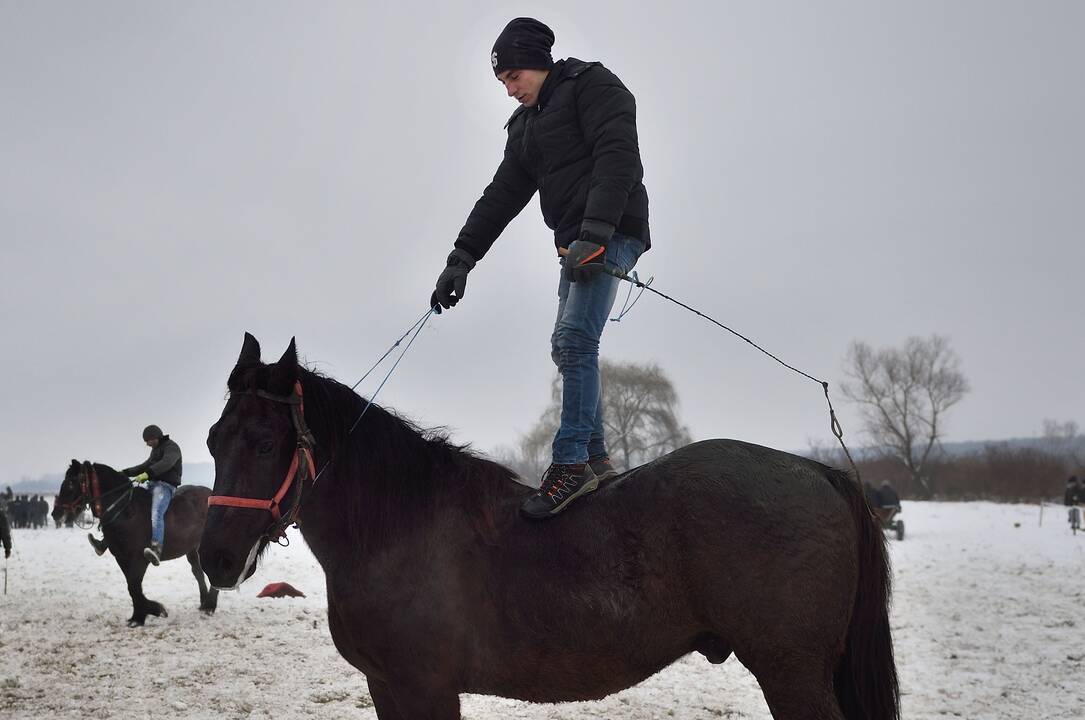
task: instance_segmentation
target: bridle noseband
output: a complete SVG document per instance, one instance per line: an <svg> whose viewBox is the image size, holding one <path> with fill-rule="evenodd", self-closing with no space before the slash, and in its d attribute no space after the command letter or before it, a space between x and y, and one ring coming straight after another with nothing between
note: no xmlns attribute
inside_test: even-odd
<svg viewBox="0 0 1085 720"><path fill-rule="evenodd" d="M314 437L305 423L303 393L300 381L296 381L291 396L276 395L260 389L240 392L236 394L250 394L275 402L290 405L292 419L297 435L297 444L287 473L277 492L271 499L245 498L235 496L215 495L208 496L208 506L223 506L270 511L273 520L264 534L272 542L285 537L286 528L294 521L299 511L306 474L315 481L312 450L316 443ZM285 515L280 512L281 502L294 484L295 478L299 478L295 501Z"/></svg>

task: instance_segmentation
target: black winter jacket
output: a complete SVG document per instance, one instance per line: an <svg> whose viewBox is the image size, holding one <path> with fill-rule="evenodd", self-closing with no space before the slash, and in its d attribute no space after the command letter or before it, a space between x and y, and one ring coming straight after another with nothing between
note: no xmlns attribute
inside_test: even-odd
<svg viewBox="0 0 1085 720"><path fill-rule="evenodd" d="M122 470L122 474L131 477L147 471L152 480L163 481L176 487L180 485L182 473L182 460L181 451L178 444L165 435L159 441L157 446L151 449L150 455L146 461L138 465Z"/></svg>
<svg viewBox="0 0 1085 720"><path fill-rule="evenodd" d="M538 190L544 222L554 231L556 247L565 247L578 238L584 219L604 222L650 246L647 192L642 182L643 173L637 137L635 98L614 74L600 64L571 58L557 62L544 82L537 105L517 108L507 123L508 137L503 158L493 179L472 210L454 245L480 260L499 235Z"/></svg>

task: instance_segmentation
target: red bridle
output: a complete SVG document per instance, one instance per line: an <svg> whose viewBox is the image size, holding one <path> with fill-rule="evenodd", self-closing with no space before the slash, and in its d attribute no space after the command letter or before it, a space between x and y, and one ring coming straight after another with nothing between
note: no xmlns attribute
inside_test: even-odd
<svg viewBox="0 0 1085 720"><path fill-rule="evenodd" d="M292 395L288 396L274 395L263 390L246 391L246 394L253 394L271 401L290 405L293 423L297 432L297 444L287 473L277 492L271 499L244 498L235 496L211 495L208 499L208 507L217 505L268 511L272 517L272 522L265 534L271 542L285 536L285 530L294 520L300 508L306 472L315 481L314 471L315 467L311 451L316 442L305 423L304 414L303 393L301 383L296 381ZM280 511L281 503L299 475L298 489L294 503L284 516Z"/></svg>
<svg viewBox="0 0 1085 720"><path fill-rule="evenodd" d="M85 506L89 506L94 517L98 518L101 524L106 524L116 519L120 512L124 510L124 506L118 507L121 502L130 498L134 487L131 483L120 485L104 493L101 489L99 478L93 463L85 461L82 466L78 481L79 495L70 503L58 503L57 506L63 509L67 515L74 516L78 510ZM103 501L110 496L127 492L127 495L115 498L108 507L103 509Z"/></svg>
<svg viewBox="0 0 1085 720"><path fill-rule="evenodd" d="M102 514L100 486L96 472L92 463L84 461L79 479L80 496L70 503L60 504L67 514L74 515L77 508L88 503L95 517L101 518Z"/></svg>

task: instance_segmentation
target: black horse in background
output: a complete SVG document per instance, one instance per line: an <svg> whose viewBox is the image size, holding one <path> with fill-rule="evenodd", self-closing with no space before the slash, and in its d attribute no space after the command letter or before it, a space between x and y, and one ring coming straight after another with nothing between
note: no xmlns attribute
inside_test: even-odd
<svg viewBox="0 0 1085 720"><path fill-rule="evenodd" d="M264 365L256 339L248 335L228 382L229 400L207 438L217 476L199 553L213 586L233 587L253 574L256 558L293 518L326 574L330 634L340 654L365 675L380 720L457 720L461 692L547 702L597 699L640 682L692 651L720 664L733 653L755 676L776 720L897 720L899 697L888 615L890 577L885 542L857 483L845 473L798 456L734 440L710 440L689 445L610 481L562 515L543 522L524 520L517 509L530 489L512 480L513 471L419 430L375 405L349 434L365 403L350 388L298 366L294 341L276 364ZM315 481L313 465L327 469Z"/></svg>
<svg viewBox="0 0 1085 720"><path fill-rule="evenodd" d="M130 627L143 625L148 614L164 618L169 614L161 604L143 596L142 581L149 564L142 551L151 541L151 494L146 489L132 484L126 476L103 464L77 461L73 459L56 497L53 515L55 520L74 518L88 505L94 516L99 519L105 542L125 577L134 612L127 622ZM165 516L165 543L161 560L170 560L185 556L200 587L200 611L210 614L216 610L218 590L208 587L197 551L207 512L208 487L182 485L175 492Z"/></svg>

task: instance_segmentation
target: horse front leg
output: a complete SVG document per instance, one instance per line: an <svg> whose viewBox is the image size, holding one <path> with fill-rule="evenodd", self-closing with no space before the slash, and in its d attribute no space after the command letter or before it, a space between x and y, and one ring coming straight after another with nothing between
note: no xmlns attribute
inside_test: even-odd
<svg viewBox="0 0 1085 720"><path fill-rule="evenodd" d="M367 682L370 694L378 720L405 720L404 716L400 713L390 690L386 684L371 678L367 677Z"/></svg>
<svg viewBox="0 0 1085 720"><path fill-rule="evenodd" d="M197 580L200 592L200 610L209 615L214 613L217 607L217 600L218 590L213 588L208 588L199 558L197 549L185 554L188 560L193 574Z"/></svg>
<svg viewBox="0 0 1085 720"><path fill-rule="evenodd" d="M440 690L415 684L391 684L367 678L370 694L373 700L378 720L461 720L459 694L454 690Z"/></svg>
<svg viewBox="0 0 1085 720"><path fill-rule="evenodd" d="M142 590L142 581L149 563L141 556L139 556L121 568L125 575L128 589L133 605L133 613L127 623L130 628L144 625L147 615L153 615L159 617L168 617L168 613L162 604L145 597Z"/></svg>
<svg viewBox="0 0 1085 720"><path fill-rule="evenodd" d="M147 562L141 558L123 564L118 557L118 562L125 576L128 590L133 606L133 612L127 623L128 627L143 626L147 615L147 600L142 591L142 580L146 572Z"/></svg>

